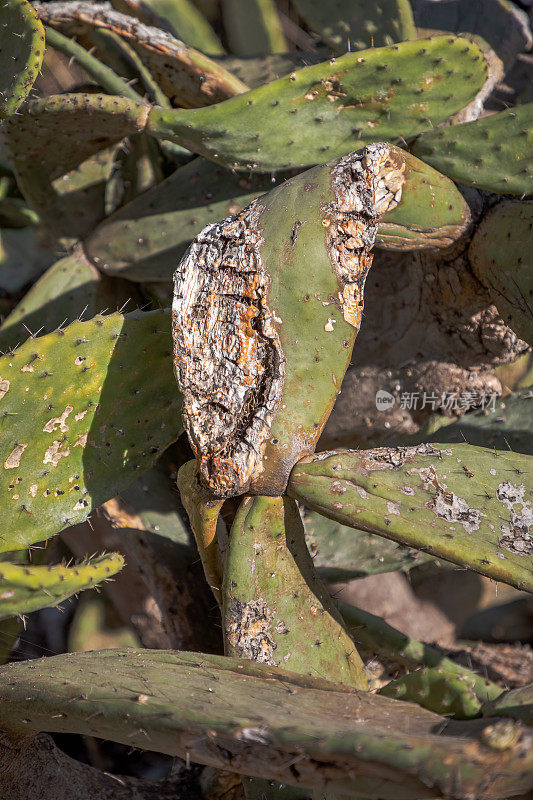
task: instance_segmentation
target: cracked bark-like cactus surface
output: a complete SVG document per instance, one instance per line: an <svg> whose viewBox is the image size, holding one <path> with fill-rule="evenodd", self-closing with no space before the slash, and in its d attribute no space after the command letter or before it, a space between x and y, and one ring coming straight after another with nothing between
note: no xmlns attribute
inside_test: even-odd
<svg viewBox="0 0 533 800"><path fill-rule="evenodd" d="M381 210L398 204L404 179L394 152L387 145L374 145L297 177L255 202L237 216L207 227L195 240L176 272L173 311L176 374L185 399L184 416L191 442L197 454L201 478L217 497L237 495L247 491L279 495L284 489L289 469L304 453L312 451L340 386L348 361L350 347L360 326L364 285L371 262L370 252L375 238L375 222ZM295 395L305 380L308 398L303 405Z"/></svg>

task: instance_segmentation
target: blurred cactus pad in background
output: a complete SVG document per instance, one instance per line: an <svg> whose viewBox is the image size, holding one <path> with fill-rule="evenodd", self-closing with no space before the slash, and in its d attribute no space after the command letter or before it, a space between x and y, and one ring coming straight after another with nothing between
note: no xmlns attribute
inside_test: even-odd
<svg viewBox="0 0 533 800"><path fill-rule="evenodd" d="M0 12L0 800L507 800L531 796L533 777L533 46L531 0L116 0L108 2L2 0Z"/></svg>

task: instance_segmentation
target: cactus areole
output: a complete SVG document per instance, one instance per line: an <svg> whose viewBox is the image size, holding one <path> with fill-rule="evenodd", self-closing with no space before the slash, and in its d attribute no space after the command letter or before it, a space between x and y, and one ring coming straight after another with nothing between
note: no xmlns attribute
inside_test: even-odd
<svg viewBox="0 0 533 800"><path fill-rule="evenodd" d="M203 229L186 252L174 276L173 326L175 370L184 398L184 422L196 456L201 481L216 497L230 497L245 493L275 495L284 493L291 467L305 455L312 453L339 391L362 316L364 283L370 267L378 217L400 203L405 169L405 156L398 148L378 143L296 176L246 207L242 212Z"/></svg>

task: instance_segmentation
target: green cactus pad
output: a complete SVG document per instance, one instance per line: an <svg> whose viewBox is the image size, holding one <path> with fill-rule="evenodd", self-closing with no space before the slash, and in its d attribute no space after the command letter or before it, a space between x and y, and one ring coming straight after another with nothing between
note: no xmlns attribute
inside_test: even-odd
<svg viewBox="0 0 533 800"><path fill-rule="evenodd" d="M451 180L406 151L396 149L403 162L404 182L401 199L397 206L383 215L380 219L376 236L376 246L385 249L404 251L423 249L435 249L448 247L464 233L471 223L471 213L468 203Z"/></svg>
<svg viewBox="0 0 533 800"><path fill-rule="evenodd" d="M124 565L124 558L119 553L109 553L72 566L57 565L49 566L33 566L29 564L20 565L7 562L0 562L0 620L16 615L25 614L43 608L55 607L73 595L86 589L92 588L102 581L116 574Z"/></svg>
<svg viewBox="0 0 533 800"><path fill-rule="evenodd" d="M407 448L377 448L373 450L324 453L303 460L293 469L288 488L290 494L315 510L344 524L381 535L528 591L533 591L533 553L531 489L532 458L517 453L494 451L467 445L444 446L421 445Z"/></svg>
<svg viewBox="0 0 533 800"><path fill-rule="evenodd" d="M401 570L407 571L429 560L433 560L431 556L403 546L379 536L350 528L312 511L305 509L303 515L306 542L315 566L321 578L331 582L345 581L380 573Z"/></svg>
<svg viewBox="0 0 533 800"><path fill-rule="evenodd" d="M92 509L114 496L154 463L158 456L181 432L180 397L172 374L169 316L166 312L133 312L125 315L116 314L73 323L67 328L26 342L12 354L0 358L0 415L6 420L0 432L0 494L4 516L0 542L0 551L15 550L45 539L68 526L86 519Z"/></svg>
<svg viewBox="0 0 533 800"><path fill-rule="evenodd" d="M12 158L20 189L30 203L59 235L84 235L103 215L103 186L97 186L109 176L111 154L104 152L99 159L86 161L128 136L132 136L143 129L149 106L124 98L105 95L69 94L33 101L19 114L9 120L6 129L6 139ZM78 170L85 161L85 166Z"/></svg>
<svg viewBox="0 0 533 800"><path fill-rule="evenodd" d="M520 195L533 194L533 103L528 103L472 122L438 129L421 134L411 146L412 153L446 175L459 182L497 193Z"/></svg>
<svg viewBox="0 0 533 800"><path fill-rule="evenodd" d="M508 717L520 720L528 725L533 726L533 684L529 684L503 693L496 699L482 706L482 715L488 717Z"/></svg>
<svg viewBox="0 0 533 800"><path fill-rule="evenodd" d="M34 7L43 22L68 35L94 30L110 30L118 34L131 44L167 96L177 105L192 108L218 102L246 90L246 85L220 65L202 53L174 38L171 33L146 25L131 17L114 10L107 3L67 2L35 2Z"/></svg>
<svg viewBox="0 0 533 800"><path fill-rule="evenodd" d="M145 23L170 32L181 41L211 56L220 55L225 52L220 40L206 18L191 0L134 0L114 0L114 7L139 19Z"/></svg>
<svg viewBox="0 0 533 800"><path fill-rule="evenodd" d="M204 109L167 111L155 109L151 112L148 128L157 137L173 140L206 157L236 169L266 171L312 165L361 147L370 141L383 140L393 141L430 129L471 102L484 85L488 70L487 62L476 43L451 36L436 37L348 54L333 61L306 67L267 85L219 104Z"/></svg>
<svg viewBox="0 0 533 800"><path fill-rule="evenodd" d="M303 527L296 504L290 498L244 498L235 517L230 534L224 569L223 618L226 653L298 672L365 689L367 685L362 662L325 587L317 577L305 543Z"/></svg>
<svg viewBox="0 0 533 800"><path fill-rule="evenodd" d="M35 731L82 733L145 749L148 741L150 749L199 762L206 761L225 770L231 757L231 769L293 785L385 800L422 799L432 795L498 800L527 792L532 786L533 760L527 727L514 722L514 736L505 749L493 747L494 738L488 735L489 720L452 721L416 706L244 660L195 653L130 649L69 654L6 665L0 669L0 721L6 730L27 735Z"/></svg>
<svg viewBox="0 0 533 800"><path fill-rule="evenodd" d="M367 652L383 657L390 663L415 668L419 666L437 668L443 672L465 680L471 685L478 698L483 702L494 700L502 694L502 687L485 679L470 669L456 663L444 655L443 651L424 642L419 641L392 627L380 617L344 602L338 600L338 606L341 613L354 641Z"/></svg>
<svg viewBox="0 0 533 800"><path fill-rule="evenodd" d="M239 56L258 56L268 54L285 53L287 46L275 0L222 0L222 15L231 52Z"/></svg>
<svg viewBox="0 0 533 800"><path fill-rule="evenodd" d="M65 94L31 101L25 111L7 122L6 137L15 169L20 173L24 166L29 173L30 163L36 170L36 163L44 165L52 180L61 175L74 169L87 158L128 136L142 132L150 106L125 98L100 94Z"/></svg>
<svg viewBox="0 0 533 800"><path fill-rule="evenodd" d="M13 115L29 94L40 70L45 49L43 27L32 6L25 0L4 0L0 9L0 119Z"/></svg>
<svg viewBox="0 0 533 800"><path fill-rule="evenodd" d="M533 345L533 256L531 250L531 243L533 239L533 200L522 202L507 202L501 203L491 210L479 224L469 249L469 258L474 272L484 286L488 288L490 295L504 321L523 339Z"/></svg>
<svg viewBox="0 0 533 800"><path fill-rule="evenodd" d="M507 72L514 63L519 52L530 50L532 41L526 14L514 3L504 0L445 0L445 2L436 2L432 0L414 0L413 7L415 22L418 29L429 29L459 33L464 32L484 38L504 62Z"/></svg>
<svg viewBox="0 0 533 800"><path fill-rule="evenodd" d="M344 52L352 50L360 50L367 47L377 47L416 38L416 30L409 0L293 0L295 7L304 18L312 30L319 34L324 41L338 52Z"/></svg>
<svg viewBox="0 0 533 800"><path fill-rule="evenodd" d="M533 386L518 390L515 394L495 401L493 406L484 411L468 413L450 425L441 428L430 438L437 442L466 443L498 450L508 450L533 456Z"/></svg>
<svg viewBox="0 0 533 800"><path fill-rule="evenodd" d="M101 312L118 310L131 299L131 311L142 299L133 292L130 284L110 279L100 273L93 265L88 262L79 246L70 254L52 265L21 300L0 326L0 351L5 352L12 349L32 335L44 335L80 317L91 318Z"/></svg>
<svg viewBox="0 0 533 800"><path fill-rule="evenodd" d="M170 281L177 264L192 240L205 226L240 210L273 186L270 176L249 177L233 175L212 162L197 158L179 169L161 183L141 195L106 219L85 241L85 248L92 261L104 272L137 281Z"/></svg>
<svg viewBox="0 0 533 800"><path fill-rule="evenodd" d="M442 668L423 668L391 682L380 690L379 694L394 699L415 703L434 712L459 719L471 719L480 715L481 703L476 695L472 682L464 677L447 673Z"/></svg>

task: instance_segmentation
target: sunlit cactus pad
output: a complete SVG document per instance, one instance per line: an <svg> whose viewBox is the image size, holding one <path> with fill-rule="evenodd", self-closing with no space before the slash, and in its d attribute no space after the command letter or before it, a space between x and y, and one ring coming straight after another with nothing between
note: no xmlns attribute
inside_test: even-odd
<svg viewBox="0 0 533 800"><path fill-rule="evenodd" d="M94 318L86 322L75 322L65 329L26 342L13 353L0 358L0 416L4 421L0 434L0 491L4 512L3 538L0 542L0 551L14 550L44 539L68 526L86 519L91 510L112 497L153 464L162 450L181 433L180 396L173 378L170 351L169 316L163 312L132 312Z"/></svg>

